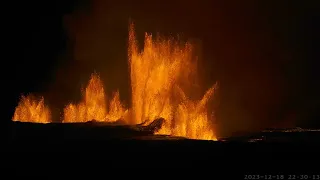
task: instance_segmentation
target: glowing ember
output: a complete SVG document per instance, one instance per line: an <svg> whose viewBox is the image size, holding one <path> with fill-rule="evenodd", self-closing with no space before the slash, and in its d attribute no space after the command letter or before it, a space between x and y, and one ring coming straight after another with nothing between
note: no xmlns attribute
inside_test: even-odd
<svg viewBox="0 0 320 180"><path fill-rule="evenodd" d="M43 96L38 101L34 96L30 95L27 95L29 96L22 96L18 105L15 110L14 115L12 119L14 121L28 122L39 123L50 123L51 121L51 116L49 108L45 105Z"/></svg>

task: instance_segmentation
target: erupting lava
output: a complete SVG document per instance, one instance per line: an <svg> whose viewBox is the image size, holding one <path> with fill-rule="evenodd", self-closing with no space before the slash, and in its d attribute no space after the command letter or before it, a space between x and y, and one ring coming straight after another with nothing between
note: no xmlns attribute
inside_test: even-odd
<svg viewBox="0 0 320 180"><path fill-rule="evenodd" d="M83 97L82 101L78 104L70 104L65 107L64 112L63 122L86 122L92 120L112 122L118 120L124 115L125 111L120 101L120 96L118 90L114 95L108 107L105 100L107 100L104 89L103 84L98 74L94 73L91 78L84 92L83 93ZM109 112L107 111L109 107Z"/></svg>
<svg viewBox="0 0 320 180"><path fill-rule="evenodd" d="M22 96L18 105L15 110L14 116L13 116L12 120L15 121L27 122L42 123L50 123L51 121L51 114L49 109L44 103L44 99L42 96L39 101L33 96L31 95L27 95L29 96Z"/></svg>
<svg viewBox="0 0 320 180"><path fill-rule="evenodd" d="M152 39L152 35L146 34L143 52L139 52L135 36L134 27L131 23L129 30L129 58L132 95L132 106L130 123L140 123L146 120L152 120L158 117L162 117L166 119L166 123L159 132L161 134L177 135L195 139L215 139L215 135L213 130L213 126L207 112L207 102L213 94L214 88L210 88L206 94L200 102L194 102L187 98L182 88L192 88L192 83L190 78L196 71L192 46L189 42L182 46L178 42L171 39L167 40L159 37L155 40Z"/></svg>
<svg viewBox="0 0 320 180"><path fill-rule="evenodd" d="M216 86L209 88L201 100L196 101L189 99L185 90L192 89L194 83L193 79L196 72L196 59L194 55L192 44L188 43L181 45L179 42L172 39L161 39L159 36L155 41L150 34L145 34L144 50L138 51L138 44L135 37L134 27L131 23L129 30L129 43L128 54L131 85L132 101L131 106L128 110L121 104L119 91L116 91L109 102L100 77L96 73L92 74L91 78L86 88L83 92L83 100L78 104L70 104L65 107L64 111L63 122L84 122L92 120L111 122L122 120L128 124L139 124L144 122L149 123L155 119L161 117L166 120L158 134L163 134L181 136L194 139L199 139L216 140L213 124L212 125L213 118L207 107L208 102L212 99ZM39 104L32 104L29 99L23 98L16 110L14 118L16 120L38 122L50 122L49 114L49 110L44 107L43 98ZM23 110L28 109L37 110L36 113L24 114L26 112L34 112Z"/></svg>

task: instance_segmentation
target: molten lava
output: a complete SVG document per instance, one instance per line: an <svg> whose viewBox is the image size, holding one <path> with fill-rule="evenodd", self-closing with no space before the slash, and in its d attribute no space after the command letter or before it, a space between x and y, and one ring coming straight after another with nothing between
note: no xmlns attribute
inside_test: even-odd
<svg viewBox="0 0 320 180"><path fill-rule="evenodd" d="M215 132L212 122L214 117L210 116L211 112L208 111L207 104L213 97L216 85L208 89L201 100L192 100L188 96L187 90L191 90L194 86L194 81L197 70L196 65L197 58L195 57L192 44L188 43L183 44L173 39L153 39L151 34L145 34L144 50L138 51L138 44L135 37L134 27L131 23L129 30L129 44L128 53L132 101L130 109L126 109L121 102L119 91L116 91L110 101L107 97L102 81L97 73L93 73L87 86L82 93L82 99L80 103L76 104L70 104L65 107L62 122L85 122L93 120L108 122L113 122L118 120L122 120L128 124L139 124L144 122L149 123L158 118L164 118L165 122L161 129L156 133L160 134L173 135L196 139L216 140ZM49 110L44 105L43 99L39 102L34 102L27 98L23 97L16 110L14 117L15 120L38 122L50 122Z"/></svg>
<svg viewBox="0 0 320 180"><path fill-rule="evenodd" d="M208 90L200 101L192 101L186 98L182 91L181 91L183 99L179 105L174 116L174 121L175 125L171 127L166 127L159 133L165 132L163 133L169 132L169 134L177 136L181 136L186 137L192 139L197 139L216 140L215 132L214 131L212 121L214 117L213 116L209 117L208 115L207 104L210 99L213 95L214 91L218 84Z"/></svg>
<svg viewBox="0 0 320 180"><path fill-rule="evenodd" d="M166 119L165 126L160 130L159 134L164 134L177 135L195 139L216 139L213 128L212 119L209 118L206 106L208 101L212 96L214 91L214 87L210 88L205 95L202 100L198 102L188 99L183 91L182 87L192 88L192 83L190 78L196 70L192 46L189 42L182 46L178 42L171 39L168 40L159 38L153 41L152 35L146 34L143 52L139 52L133 25L132 23L129 30L129 58L132 95L132 106L130 123L135 124L141 123L146 120L152 120L158 117L162 117Z"/></svg>
<svg viewBox="0 0 320 180"><path fill-rule="evenodd" d="M49 108L45 105L43 96L42 98L41 96L39 101L34 96L30 95L26 96L22 96L18 105L15 110L14 115L12 119L14 121L28 122L39 123L50 123L51 121L51 114Z"/></svg>
<svg viewBox="0 0 320 180"><path fill-rule="evenodd" d="M114 95L110 102L109 107L107 105L106 100L107 102L107 96L106 96L103 84L98 74L95 73L91 75L91 78L84 92L83 91L83 96L82 101L78 104L70 104L65 107L64 112L63 122L85 122L93 120L111 122L119 120L124 114L125 110L122 105L120 101L120 96L118 90ZM110 109L108 113L108 108Z"/></svg>

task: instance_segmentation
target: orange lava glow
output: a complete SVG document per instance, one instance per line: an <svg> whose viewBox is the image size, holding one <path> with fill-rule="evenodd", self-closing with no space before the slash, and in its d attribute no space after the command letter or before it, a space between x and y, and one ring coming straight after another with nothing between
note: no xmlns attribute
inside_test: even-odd
<svg viewBox="0 0 320 180"><path fill-rule="evenodd" d="M45 105L43 96L42 98L41 96L39 101L34 96L30 95L26 96L22 96L18 105L15 110L14 115L12 119L14 121L28 122L39 123L50 123L51 121L51 114L49 108Z"/></svg>
<svg viewBox="0 0 320 180"><path fill-rule="evenodd" d="M91 78L84 92L83 91L83 96L82 101L78 104L71 104L67 105L64 109L64 113L63 122L71 123L74 122L85 122L93 120L100 121L109 122L113 122L120 119L124 114L125 110L122 105L120 101L120 96L118 90L114 95L110 102L109 107L109 112L108 107L106 102L108 97L106 96L103 84L98 74L94 73Z"/></svg>
<svg viewBox="0 0 320 180"><path fill-rule="evenodd" d="M129 32L129 43L128 54L131 88L131 95L132 99L131 107L128 109L121 103L119 91L114 92L110 100L107 97L102 80L97 73L92 74L87 87L83 90L81 103L75 104L70 104L65 107L63 112L62 122L85 122L93 120L108 122L112 122L120 120L128 124L150 123L155 119L160 117L165 119L165 123L157 134L162 134L180 136L195 139L216 140L216 137L213 124L214 118L208 110L208 102L211 101L217 86L213 86L206 91L201 99L197 100L192 100L189 98L186 90L191 89L195 83L193 80L197 71L196 64L196 57L191 43L187 43L183 44L176 40L172 39L153 38L151 34L145 34L144 48L140 52L135 36L134 25L130 23ZM30 120L33 122L50 122L49 110L44 105L43 99L39 102L34 102L27 98L23 97L15 112L14 119L24 121Z"/></svg>
<svg viewBox="0 0 320 180"><path fill-rule="evenodd" d="M212 121L209 116L207 110L207 104L214 92L214 87L210 88L205 94L202 100L198 101L193 101L188 98L181 87L192 87L192 83L188 77L192 76L196 71L192 44L188 43L181 46L179 42L172 39L162 39L158 37L155 41L149 33L145 35L144 49L139 52L134 30L133 24L131 24L129 30L129 57L132 97L132 106L130 123L135 124L141 123L145 121L151 121L158 117L162 117L166 119L166 123L158 133L163 134L176 135L194 139L200 139L215 140L216 138L213 128Z"/></svg>

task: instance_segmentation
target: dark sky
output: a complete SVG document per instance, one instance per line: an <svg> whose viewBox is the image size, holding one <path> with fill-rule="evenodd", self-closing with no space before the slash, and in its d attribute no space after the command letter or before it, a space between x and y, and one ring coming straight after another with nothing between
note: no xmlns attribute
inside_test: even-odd
<svg viewBox="0 0 320 180"><path fill-rule="evenodd" d="M93 70L100 72L108 90L120 89L123 100L129 102L127 62L127 30L129 18L135 21L137 32L141 42L145 31L167 35L180 33L182 37L199 39L202 43L203 59L202 63L204 87L208 87L217 80L221 83L219 93L220 105L217 112L220 134L227 135L237 131L249 131L267 127L303 126L308 127L319 126L319 74L318 60L319 56L319 18L315 15L319 8L317 1L292 1L288 0L276 1L256 1L252 0L231 2L202 0L194 1L177 0L165 1L137 1L121 0L110 2L101 0L68 2L68 4L61 0L51 1L28 1L12 5L12 12L8 13L8 18L10 30L10 39L9 46L13 50L8 60L12 75L6 78L9 89L9 99L7 119L11 118L21 93L34 92L44 96L56 115L67 102L79 98L79 89L88 79Z"/></svg>

